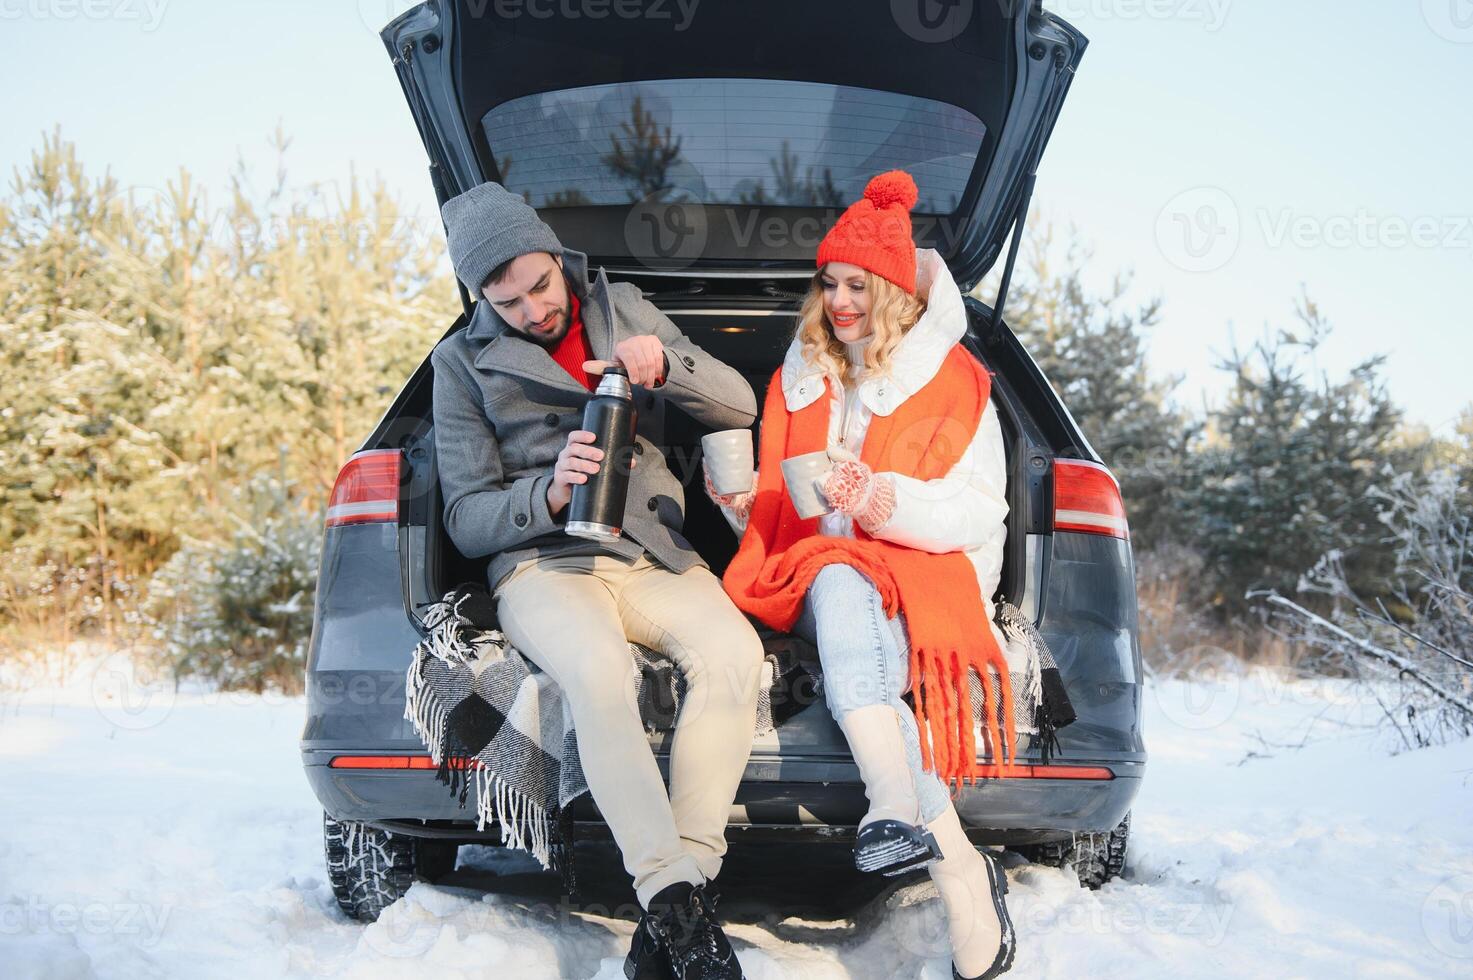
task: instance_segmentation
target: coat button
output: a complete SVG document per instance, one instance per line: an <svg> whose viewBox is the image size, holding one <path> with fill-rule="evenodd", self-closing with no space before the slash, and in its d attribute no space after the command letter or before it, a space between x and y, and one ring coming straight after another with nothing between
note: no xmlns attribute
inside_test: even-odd
<svg viewBox="0 0 1473 980"><path fill-rule="evenodd" d="M687 355L682 358L687 367L693 369L695 365L695 362L693 358Z"/></svg>
<svg viewBox="0 0 1473 980"><path fill-rule="evenodd" d="M544 422L549 426L554 427L558 424L558 417L556 413L549 412L545 416Z"/></svg>
<svg viewBox="0 0 1473 980"><path fill-rule="evenodd" d="M526 514L519 514L514 517L514 523L519 527L525 527L528 522L528 518Z"/></svg>
<svg viewBox="0 0 1473 980"><path fill-rule="evenodd" d="M657 510L658 506L658 501L656 497L650 497L647 502L647 506L648 510L653 511Z"/></svg>
<svg viewBox="0 0 1473 980"><path fill-rule="evenodd" d="M643 455L644 451L643 445L639 443L635 443L634 450L637 455Z"/></svg>

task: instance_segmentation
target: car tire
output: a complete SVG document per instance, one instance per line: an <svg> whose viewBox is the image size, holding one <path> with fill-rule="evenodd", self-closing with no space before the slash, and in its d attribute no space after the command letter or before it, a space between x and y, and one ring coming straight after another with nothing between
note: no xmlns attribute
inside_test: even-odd
<svg viewBox="0 0 1473 980"><path fill-rule="evenodd" d="M329 881L339 905L350 918L365 923L376 921L382 911L405 894L416 880L434 881L454 870L458 848L455 842L393 834L361 822L339 821L324 812L324 844Z"/></svg>
<svg viewBox="0 0 1473 980"><path fill-rule="evenodd" d="M1128 812L1119 824L1109 832L1083 833L1058 841L1019 846L1012 848L1033 863L1075 870L1081 885L1093 890L1098 889L1107 882L1121 875L1124 869L1132 815Z"/></svg>

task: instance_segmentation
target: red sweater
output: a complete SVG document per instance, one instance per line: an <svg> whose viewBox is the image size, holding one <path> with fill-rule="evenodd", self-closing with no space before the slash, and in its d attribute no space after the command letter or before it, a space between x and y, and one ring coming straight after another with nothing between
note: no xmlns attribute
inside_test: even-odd
<svg viewBox="0 0 1473 980"><path fill-rule="evenodd" d="M569 327L567 332L555 347L549 350L550 356L576 380L592 392L600 380L598 376L588 374L582 369L583 361L595 359L581 319L579 298L569 289Z"/></svg>

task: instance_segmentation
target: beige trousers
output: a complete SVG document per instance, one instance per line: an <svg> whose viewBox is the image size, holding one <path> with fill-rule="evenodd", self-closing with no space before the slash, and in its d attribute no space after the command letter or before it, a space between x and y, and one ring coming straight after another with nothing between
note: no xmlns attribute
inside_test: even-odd
<svg viewBox="0 0 1473 980"><path fill-rule="evenodd" d="M534 558L519 563L497 588L498 619L509 641L555 680L565 694L575 724L580 758L589 789L619 848L642 906L664 887L682 880L696 885L717 875L726 849L725 832L729 811L751 750L763 649L755 630L708 569L698 566L678 575L642 555L637 559L598 554ZM672 739L668 795L637 711L634 662L627 645L631 640L669 656L685 676L686 690Z"/></svg>

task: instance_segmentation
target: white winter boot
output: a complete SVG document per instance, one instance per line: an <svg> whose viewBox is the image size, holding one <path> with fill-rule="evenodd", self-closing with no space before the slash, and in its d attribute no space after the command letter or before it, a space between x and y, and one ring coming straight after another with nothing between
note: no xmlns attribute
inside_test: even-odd
<svg viewBox="0 0 1473 980"><path fill-rule="evenodd" d="M988 980L1008 971L1012 966L1016 945L1014 931L1003 896L1007 890L1007 881L1000 862L989 852L979 852L967 838L954 807L949 804L944 812L929 824L941 849L942 859L930 865L929 871L944 903L952 949L953 976L962 980Z"/></svg>
<svg viewBox="0 0 1473 980"><path fill-rule="evenodd" d="M921 824L919 802L897 712L888 704L866 706L848 712L840 722L864 784L870 808L860 823L854 851L856 867L862 871L894 875L924 866L938 859L941 853L932 834Z"/></svg>

